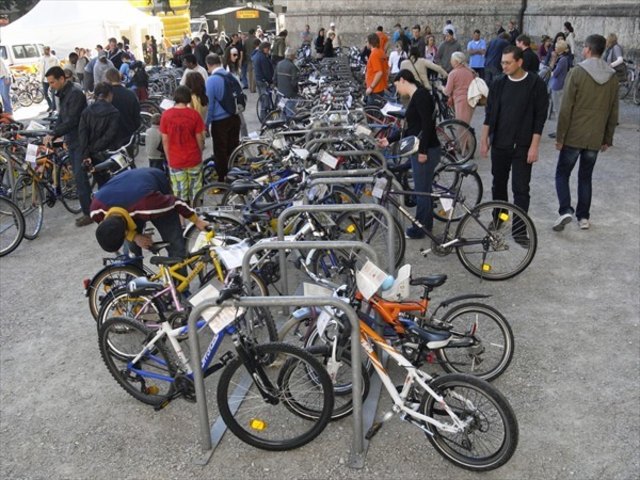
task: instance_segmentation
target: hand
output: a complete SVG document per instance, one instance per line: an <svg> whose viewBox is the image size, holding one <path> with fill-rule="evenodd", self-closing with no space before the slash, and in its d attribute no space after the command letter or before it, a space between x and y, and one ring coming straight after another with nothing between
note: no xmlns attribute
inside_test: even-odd
<svg viewBox="0 0 640 480"><path fill-rule="evenodd" d="M556 150L561 151L563 147L563 144L559 143L556 143L555 146L556 146Z"/></svg>
<svg viewBox="0 0 640 480"><path fill-rule="evenodd" d="M527 163L531 164L535 163L538 159L538 148L532 145L531 145L528 151L527 159Z"/></svg>
<svg viewBox="0 0 640 480"><path fill-rule="evenodd" d="M426 163L428 161L428 157L427 154L421 153L418 156L418 162L422 164L422 163Z"/></svg>
<svg viewBox="0 0 640 480"><path fill-rule="evenodd" d="M153 241L150 235L138 234L137 233L134 237L134 241L137 245L141 247L141 248L148 249L152 246L153 242Z"/></svg>
<svg viewBox="0 0 640 480"><path fill-rule="evenodd" d="M379 148L384 148L388 147L389 143L388 139L386 138L381 138L377 140L377 144Z"/></svg>
<svg viewBox="0 0 640 480"><path fill-rule="evenodd" d="M51 144L53 140L53 136L51 135L47 135L43 137L43 144L46 146L51 146Z"/></svg>
<svg viewBox="0 0 640 480"><path fill-rule="evenodd" d="M607 144L602 144L600 150L601 152L605 152L609 147L609 145Z"/></svg>
<svg viewBox="0 0 640 480"><path fill-rule="evenodd" d="M490 147L487 141L483 140L481 140L480 149L480 154L481 158L487 158Z"/></svg>
<svg viewBox="0 0 640 480"><path fill-rule="evenodd" d="M372 91L371 87L367 87L366 91L365 92L365 93L367 96L371 94L372 92Z"/></svg>
<svg viewBox="0 0 640 480"><path fill-rule="evenodd" d="M194 224L198 230L203 231L205 231L210 224L206 221L200 218L198 218Z"/></svg>

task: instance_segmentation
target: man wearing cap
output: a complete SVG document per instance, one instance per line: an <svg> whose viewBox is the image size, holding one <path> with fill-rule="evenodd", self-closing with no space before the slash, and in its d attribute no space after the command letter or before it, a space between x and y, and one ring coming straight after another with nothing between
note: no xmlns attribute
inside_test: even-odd
<svg viewBox="0 0 640 480"><path fill-rule="evenodd" d="M96 230L96 240L105 251L114 252L121 248L126 239L129 243L130 251L135 255L141 256L141 248L149 248L153 243L151 237L142 233L147 221L151 222L157 230L164 242L168 242L168 255L174 257L184 257L186 253L186 244L182 232L179 215L191 221L201 232L208 226L207 222L199 218L193 209L184 201L173 196L168 178L161 170L153 168L139 168L125 171L113 177L99 190L94 195L90 210L91 219L100 224Z"/></svg>

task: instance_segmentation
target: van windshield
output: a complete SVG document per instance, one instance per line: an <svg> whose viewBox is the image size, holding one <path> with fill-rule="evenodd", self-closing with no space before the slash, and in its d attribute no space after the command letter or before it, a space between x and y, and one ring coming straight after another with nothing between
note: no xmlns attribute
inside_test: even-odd
<svg viewBox="0 0 640 480"><path fill-rule="evenodd" d="M33 44L25 44L23 45L16 45L12 46L13 53L15 59L21 59L39 57L37 47Z"/></svg>

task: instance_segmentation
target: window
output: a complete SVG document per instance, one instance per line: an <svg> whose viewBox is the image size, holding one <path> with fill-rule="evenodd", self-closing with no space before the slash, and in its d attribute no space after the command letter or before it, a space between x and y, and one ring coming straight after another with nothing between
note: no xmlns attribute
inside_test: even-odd
<svg viewBox="0 0 640 480"><path fill-rule="evenodd" d="M38 51L36 46L33 44L27 44L29 45L24 45L26 52L26 56L29 57L39 57Z"/></svg>
<svg viewBox="0 0 640 480"><path fill-rule="evenodd" d="M16 45L12 46L13 53L16 60L20 59L31 58L36 58L40 57L38 50L35 44L25 44L23 45Z"/></svg>
<svg viewBox="0 0 640 480"><path fill-rule="evenodd" d="M8 60L8 58L7 51L5 46L0 46L0 55L3 59Z"/></svg>
<svg viewBox="0 0 640 480"><path fill-rule="evenodd" d="M22 59L26 57L25 50L23 46L21 45L16 45L12 47L15 60L16 59Z"/></svg>

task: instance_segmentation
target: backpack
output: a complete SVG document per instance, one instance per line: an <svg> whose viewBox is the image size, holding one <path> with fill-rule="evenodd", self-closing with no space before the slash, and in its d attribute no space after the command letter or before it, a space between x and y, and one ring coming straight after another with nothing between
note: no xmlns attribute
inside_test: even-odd
<svg viewBox="0 0 640 480"><path fill-rule="evenodd" d="M247 99L239 82L230 73L218 71L213 75L217 75L223 78L224 82L224 93L223 98L218 100L225 111L231 115L235 115L244 111L246 106L246 101Z"/></svg>

